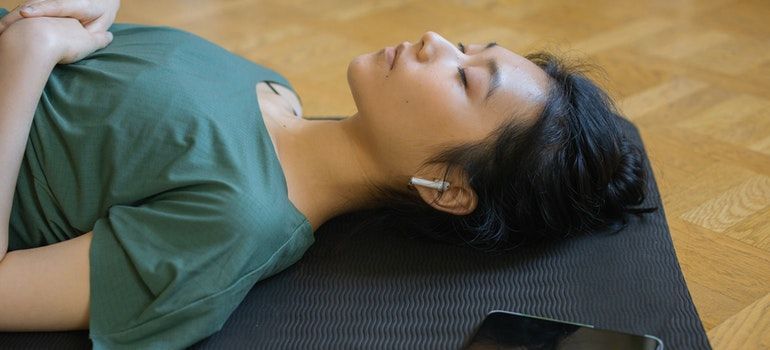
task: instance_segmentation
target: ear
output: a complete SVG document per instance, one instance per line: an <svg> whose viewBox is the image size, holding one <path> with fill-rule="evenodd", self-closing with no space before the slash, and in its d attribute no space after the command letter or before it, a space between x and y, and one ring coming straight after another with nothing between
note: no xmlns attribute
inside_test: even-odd
<svg viewBox="0 0 770 350"><path fill-rule="evenodd" d="M438 190L421 186L414 186L423 200L434 208L442 211L456 215L466 215L472 213L476 208L478 199L475 191L469 186L467 181L464 181L464 177L449 178L450 186L443 194Z"/></svg>

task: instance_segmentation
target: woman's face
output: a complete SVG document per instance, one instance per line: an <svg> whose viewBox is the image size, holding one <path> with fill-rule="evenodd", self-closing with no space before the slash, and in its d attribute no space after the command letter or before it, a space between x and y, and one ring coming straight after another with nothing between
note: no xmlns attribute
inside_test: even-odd
<svg viewBox="0 0 770 350"><path fill-rule="evenodd" d="M503 123L514 119L523 123L531 123L542 106L548 84L548 76L534 63L500 46L483 44L465 44L465 53L438 34L428 31L415 43L404 42L397 46L392 68L388 61L388 48L359 56L352 60L348 68L348 80L358 112L358 130L363 146L373 153L378 163L387 169L411 176L419 165L443 147L482 140ZM461 70L464 74L467 87L463 82Z"/></svg>

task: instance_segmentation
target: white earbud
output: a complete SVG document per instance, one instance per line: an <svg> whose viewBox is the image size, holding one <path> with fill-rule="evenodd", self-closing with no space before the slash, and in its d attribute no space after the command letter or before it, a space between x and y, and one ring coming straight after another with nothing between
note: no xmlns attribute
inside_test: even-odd
<svg viewBox="0 0 770 350"><path fill-rule="evenodd" d="M421 178L416 177L412 177L409 182L410 185L416 185L435 189L440 191L444 191L448 189L451 183L444 181L436 180L432 181Z"/></svg>

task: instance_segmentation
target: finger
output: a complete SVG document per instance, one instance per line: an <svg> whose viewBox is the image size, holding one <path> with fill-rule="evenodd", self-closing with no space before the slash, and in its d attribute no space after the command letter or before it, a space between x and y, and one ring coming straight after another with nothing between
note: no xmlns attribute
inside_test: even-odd
<svg viewBox="0 0 770 350"><path fill-rule="evenodd" d="M48 0L28 0L21 3L13 10L8 13L10 14L16 12L18 13L20 17L19 19L24 18L23 14L21 13L24 8L30 5L36 4Z"/></svg>
<svg viewBox="0 0 770 350"><path fill-rule="evenodd" d="M94 38L96 42L96 50L104 48L109 45L112 41L113 39L113 35L110 31L105 31L103 32L93 34Z"/></svg>
<svg viewBox="0 0 770 350"><path fill-rule="evenodd" d="M10 26L17 21L24 18L20 13L20 9L32 1L28 1L19 5L4 16L0 20L0 33L1 33ZM40 1L42 0L37 0Z"/></svg>
<svg viewBox="0 0 770 350"><path fill-rule="evenodd" d="M13 23L19 19L21 18L21 16L15 14L19 11L14 11L7 13L4 17L0 18L0 33L1 33Z"/></svg>
<svg viewBox="0 0 770 350"><path fill-rule="evenodd" d="M84 45L73 49L75 52L66 56L60 60L59 64L68 64L77 62L97 51L109 45L113 38L112 32L102 32L100 33L91 34L91 40Z"/></svg>
<svg viewBox="0 0 770 350"><path fill-rule="evenodd" d="M36 3L27 5L22 7L20 12L22 16L29 17L47 16L50 17L71 17L76 18L82 21L92 16L88 3L83 1L42 0Z"/></svg>
<svg viewBox="0 0 770 350"><path fill-rule="evenodd" d="M107 31L109 28L109 24L110 22L107 17L102 16L88 23L83 23L84 28L92 33L97 33Z"/></svg>

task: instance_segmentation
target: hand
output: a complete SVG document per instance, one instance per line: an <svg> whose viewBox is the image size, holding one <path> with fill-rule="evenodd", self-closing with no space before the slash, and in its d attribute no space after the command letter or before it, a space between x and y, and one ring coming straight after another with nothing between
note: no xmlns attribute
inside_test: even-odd
<svg viewBox="0 0 770 350"><path fill-rule="evenodd" d="M91 34L78 20L71 18L41 17L19 20L11 26L0 36L0 40L12 41L14 49L23 50L31 54L43 55L61 64L67 64L76 62L97 50L106 47L113 39L112 33L105 31Z"/></svg>
<svg viewBox="0 0 770 350"><path fill-rule="evenodd" d="M76 19L91 33L98 33L106 31L113 24L120 5L120 0L28 0L16 7L0 20L0 35L14 23L19 20L24 18L45 17L68 17Z"/></svg>

